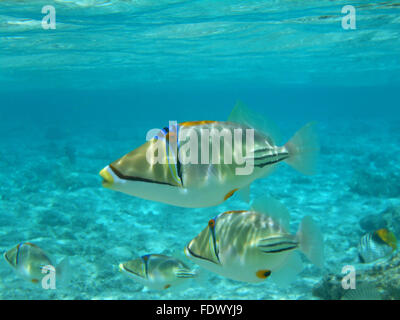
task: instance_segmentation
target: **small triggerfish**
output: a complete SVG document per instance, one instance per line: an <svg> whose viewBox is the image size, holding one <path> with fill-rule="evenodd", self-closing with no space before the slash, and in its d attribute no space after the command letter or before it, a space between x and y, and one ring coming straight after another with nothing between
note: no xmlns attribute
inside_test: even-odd
<svg viewBox="0 0 400 320"><path fill-rule="evenodd" d="M228 199L237 191L245 201L249 202L250 185L254 180L269 175L279 162L285 162L304 174L311 174L315 173L316 158L319 148L313 124L309 123L301 129L283 146L277 146L279 136L275 127L260 115L249 110L242 104L238 102L227 121L204 121L184 122L171 127L166 127L144 144L121 158L113 162L100 171L100 175L103 179L102 185L107 188L145 199L183 207L199 208L218 205Z"/></svg>
<svg viewBox="0 0 400 320"><path fill-rule="evenodd" d="M323 238L321 232L310 216L304 218L296 235L289 234L289 214L286 208L278 201L269 197L264 197L253 202L251 210L230 211L222 213L209 221L207 227L184 248L186 256L201 267L233 280L253 283L261 282L270 277L279 285L284 286L292 282L303 269L301 260L298 251L302 252L318 267L323 267Z"/></svg>
<svg viewBox="0 0 400 320"><path fill-rule="evenodd" d="M127 275L135 281L151 289L157 290L161 290L176 286L188 279L193 279L197 277L198 273L190 269L189 267L179 260L175 258L159 254L148 254L130 261L119 264L119 270L123 273Z"/></svg>
<svg viewBox="0 0 400 320"><path fill-rule="evenodd" d="M376 231L368 233L361 238L358 247L359 258L362 263L370 263L390 256L397 248L397 240L394 234L387 229L383 228Z"/></svg>
<svg viewBox="0 0 400 320"><path fill-rule="evenodd" d="M44 252L41 248L34 244L29 242L21 243L4 253L4 258L20 277L33 283L40 283L43 277L47 274L49 266L54 268L56 273L57 279L61 279L62 276L65 281L65 276L68 265L68 259L64 258L56 267L53 260L49 258L48 254Z"/></svg>

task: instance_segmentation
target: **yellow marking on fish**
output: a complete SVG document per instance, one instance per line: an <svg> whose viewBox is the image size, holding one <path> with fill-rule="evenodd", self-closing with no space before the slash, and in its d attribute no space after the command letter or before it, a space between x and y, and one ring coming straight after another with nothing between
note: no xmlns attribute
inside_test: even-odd
<svg viewBox="0 0 400 320"><path fill-rule="evenodd" d="M261 279L265 279L269 277L271 275L271 271L267 269L265 270L260 270L256 272L256 276Z"/></svg>
<svg viewBox="0 0 400 320"><path fill-rule="evenodd" d="M35 244L28 242L27 242L23 244L27 245L38 248Z"/></svg>
<svg viewBox="0 0 400 320"><path fill-rule="evenodd" d="M31 282L36 284L37 283L40 281L37 279L32 279Z"/></svg>
<svg viewBox="0 0 400 320"><path fill-rule="evenodd" d="M202 121L190 121L181 123L180 126L192 126L208 124L216 123L217 121L204 120Z"/></svg>
<svg viewBox="0 0 400 320"><path fill-rule="evenodd" d="M167 289L171 287L171 286L172 285L168 284L164 286L164 289Z"/></svg>
<svg viewBox="0 0 400 320"><path fill-rule="evenodd" d="M397 240L394 234L388 230L384 228L376 231L376 234L386 243L395 250L397 247Z"/></svg>
<svg viewBox="0 0 400 320"><path fill-rule="evenodd" d="M246 212L248 210L230 210L232 211L227 211L221 214L233 214Z"/></svg>
<svg viewBox="0 0 400 320"><path fill-rule="evenodd" d="M104 182L102 182L106 185L110 185L113 184L114 180L112 176L105 167L104 169L101 170L99 174L100 174L100 175L104 180Z"/></svg>
<svg viewBox="0 0 400 320"><path fill-rule="evenodd" d="M237 187L236 189L234 189L227 193L224 198L224 201L231 197L238 189Z"/></svg>

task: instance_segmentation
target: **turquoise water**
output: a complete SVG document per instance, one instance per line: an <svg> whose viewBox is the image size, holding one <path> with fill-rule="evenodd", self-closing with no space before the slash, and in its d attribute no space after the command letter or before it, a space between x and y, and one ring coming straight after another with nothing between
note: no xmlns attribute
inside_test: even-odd
<svg viewBox="0 0 400 320"><path fill-rule="evenodd" d="M378 214L391 205L400 206L399 174L400 164L400 117L398 93L400 88L400 7L396 2L300 1L105 1L20 1L2 0L0 6L0 248L2 253L19 243L29 241L38 245L58 260L68 256L70 264L69 283L54 290L45 290L18 277L2 258L0 265L0 299L318 299L312 295L312 288L328 273L340 273L343 266L358 262L357 244L364 232L359 224L360 219L371 214ZM214 120L225 121L237 100L272 119L281 129L285 142L306 122L317 121L321 147L318 175L304 176L283 163L272 175L251 184L251 199L268 194L280 200L291 212L291 232L295 232L302 218L310 214L319 225L324 235L326 262L323 270L305 262L303 271L289 288L282 288L269 281L259 284L240 283L208 272L206 281L173 290L149 291L118 272L118 263L149 253L180 254L185 245L205 227L209 219L224 211L249 208L237 194L219 206L194 209L177 207L145 200L102 188L98 172L111 162L144 143L148 129L166 127L169 121ZM356 7L357 26L356 30L343 30L341 8L348 3ZM50 4L56 8L56 30L43 30L41 7Z"/></svg>

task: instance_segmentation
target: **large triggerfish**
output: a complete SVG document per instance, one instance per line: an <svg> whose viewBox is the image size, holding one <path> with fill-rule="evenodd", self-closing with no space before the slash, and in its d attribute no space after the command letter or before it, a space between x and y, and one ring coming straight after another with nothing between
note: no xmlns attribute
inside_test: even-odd
<svg viewBox="0 0 400 320"><path fill-rule="evenodd" d="M141 146L110 164L100 171L104 187L149 200L161 202L177 206L197 208L217 205L225 201L237 191L249 202L250 184L256 179L267 176L282 160L304 174L314 174L316 159L319 148L313 124L309 123L301 129L284 146L277 146L273 127L267 120L238 103L232 112L227 122L215 121L199 121L176 124L163 129Z"/></svg>
<svg viewBox="0 0 400 320"><path fill-rule="evenodd" d="M303 269L302 262L298 253L299 251L304 253L312 263L319 267L323 267L324 258L323 237L319 227L315 224L310 216L304 217L296 235L290 234L289 229L290 214L285 207L275 199L266 197L255 200L249 210L235 210L222 213L210 220L205 228L185 246L185 253L188 258L202 267L223 276L234 280L253 283L265 281L269 276L279 285L289 285Z"/></svg>

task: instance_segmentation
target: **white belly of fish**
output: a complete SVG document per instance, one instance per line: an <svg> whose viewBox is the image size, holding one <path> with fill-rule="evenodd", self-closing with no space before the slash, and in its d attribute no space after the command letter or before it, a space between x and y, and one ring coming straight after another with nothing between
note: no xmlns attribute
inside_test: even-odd
<svg viewBox="0 0 400 320"><path fill-rule="evenodd" d="M223 253L220 253L220 264L213 263L205 260L192 260L189 255L188 258L206 269L227 278L239 281L253 283L257 283L265 281L268 277L264 278L257 275L259 271L271 271L271 275L275 271L280 269L285 263L291 252L269 253L263 253L254 247L254 251L244 256L237 254L229 250Z"/></svg>
<svg viewBox="0 0 400 320"><path fill-rule="evenodd" d="M205 207L217 205L224 201L224 196L229 192L226 187L222 186L218 187L216 186L204 187L200 189L191 188L191 189L172 186L170 185L144 182L140 181L133 181L125 180L123 183L114 185L112 189L131 195L148 200L161 202L177 206L193 208Z"/></svg>

